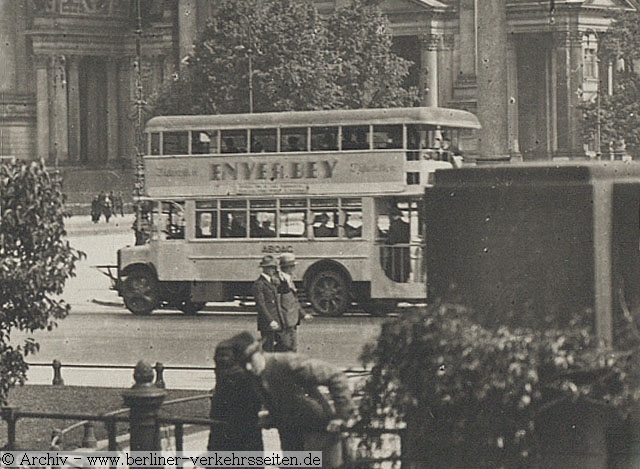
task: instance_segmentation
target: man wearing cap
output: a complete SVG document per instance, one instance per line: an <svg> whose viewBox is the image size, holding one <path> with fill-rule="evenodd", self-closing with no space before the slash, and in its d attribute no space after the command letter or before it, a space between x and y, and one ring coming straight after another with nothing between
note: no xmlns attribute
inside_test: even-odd
<svg viewBox="0 0 640 469"><path fill-rule="evenodd" d="M339 467L343 464L341 428L353 417L355 408L346 376L337 368L326 362L295 353L264 353L257 341L246 346L243 354L247 370L259 378L263 391L264 404L274 425L278 429L282 451L323 451L323 468L332 468ZM328 388L331 401L320 391L319 386Z"/></svg>
<svg viewBox="0 0 640 469"><path fill-rule="evenodd" d="M253 292L256 304L257 312L257 321L258 329L261 333L265 351L280 351L281 346L278 333L282 332L284 323L280 307L280 300L278 292L278 287L280 282L277 272L278 263L275 257L271 255L265 255L259 264L263 271L253 285Z"/></svg>
<svg viewBox="0 0 640 469"><path fill-rule="evenodd" d="M283 321L283 330L278 334L280 338L281 348L293 352L297 351L297 333L296 329L302 319L311 319L312 316L304 312L297 297L297 289L293 279L293 275L296 264L296 259L294 253L285 253L280 256L279 261L280 273L279 271L280 284L278 289Z"/></svg>

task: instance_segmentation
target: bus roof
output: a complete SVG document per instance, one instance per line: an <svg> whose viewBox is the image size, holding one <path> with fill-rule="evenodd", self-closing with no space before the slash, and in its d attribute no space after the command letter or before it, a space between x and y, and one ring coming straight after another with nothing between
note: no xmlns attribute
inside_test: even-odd
<svg viewBox="0 0 640 469"><path fill-rule="evenodd" d="M200 115L158 116L149 120L146 126L146 132L192 130L256 128L323 126L380 124L422 124L447 127L470 129L481 129L480 124L476 116L469 112L456 109L433 107L412 107L410 108L383 108L363 109L277 112L245 114Z"/></svg>

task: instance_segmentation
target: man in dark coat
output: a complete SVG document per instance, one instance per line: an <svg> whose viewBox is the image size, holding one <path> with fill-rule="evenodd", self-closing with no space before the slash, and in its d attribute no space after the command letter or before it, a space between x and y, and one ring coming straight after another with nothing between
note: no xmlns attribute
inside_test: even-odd
<svg viewBox="0 0 640 469"><path fill-rule="evenodd" d="M410 271L410 249L409 245L410 239L410 225L402 219L402 212L398 207L392 207L390 215L391 217L387 241L390 246L390 261L387 265L387 275L393 280L397 282L407 282Z"/></svg>
<svg viewBox="0 0 640 469"><path fill-rule="evenodd" d="M257 341L245 347L244 354L247 370L260 379L263 390L264 403L275 426L278 430L283 451L323 451L323 469L339 467L343 464L341 428L352 418L355 408L346 376L337 368L326 362L295 353L264 353ZM328 388L331 401L320 391L320 385Z"/></svg>
<svg viewBox="0 0 640 469"><path fill-rule="evenodd" d="M243 354L246 347L255 341L252 335L247 332L222 342L217 346L214 357L216 368L216 386L213 392L210 415L211 419L222 421L225 425L214 424L211 428L207 447L208 451L263 451L262 431L259 425L259 412L261 408L260 386L258 381L244 370Z"/></svg>
<svg viewBox="0 0 640 469"><path fill-rule="evenodd" d="M278 293L279 279L277 275L277 270L278 264L274 256L268 255L263 257L260 265L262 272L258 279L253 283L253 292L256 304L257 312L257 325L262 337L265 351L283 351L287 349L282 346L279 333L283 331L284 323L281 312Z"/></svg>

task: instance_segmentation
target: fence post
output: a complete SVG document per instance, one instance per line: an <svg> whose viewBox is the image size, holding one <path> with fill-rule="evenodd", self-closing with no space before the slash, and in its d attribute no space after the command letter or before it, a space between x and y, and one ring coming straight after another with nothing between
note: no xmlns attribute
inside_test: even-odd
<svg viewBox="0 0 640 469"><path fill-rule="evenodd" d="M163 376L164 369L164 365L160 362L157 362L155 366L156 373L156 377L155 386L159 388L164 389L166 388L166 385Z"/></svg>
<svg viewBox="0 0 640 469"><path fill-rule="evenodd" d="M135 366L134 377L135 383L132 388L123 392L124 404L130 408L130 450L135 451L142 451L146 450L155 451L161 450L160 430L157 417L160 408L168 392L153 385L154 373L153 368L147 362L141 361Z"/></svg>
<svg viewBox="0 0 640 469"><path fill-rule="evenodd" d="M64 381L61 375L61 369L62 365L60 361L56 359L52 361L53 372L54 370L54 375L52 383L54 385L64 385Z"/></svg>
<svg viewBox="0 0 640 469"><path fill-rule="evenodd" d="M94 422L89 421L84 424L84 433L82 443L82 448L97 448L97 441L95 435L94 426Z"/></svg>
<svg viewBox="0 0 640 469"><path fill-rule="evenodd" d="M14 451L18 449L16 442L16 423L18 418L17 415L19 411L19 407L11 406L4 406L1 410L1 414L2 418L7 424L7 436L8 440L7 444L5 448L10 451Z"/></svg>

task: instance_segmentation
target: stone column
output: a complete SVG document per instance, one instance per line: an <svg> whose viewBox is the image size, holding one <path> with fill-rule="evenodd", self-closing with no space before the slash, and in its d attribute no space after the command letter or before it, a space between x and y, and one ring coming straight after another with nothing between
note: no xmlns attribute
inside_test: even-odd
<svg viewBox="0 0 640 469"><path fill-rule="evenodd" d="M515 39L511 34L507 41L507 80L508 110L508 132L509 152L512 158L515 158L521 161L522 157L519 147L519 132L518 109L518 78L517 57Z"/></svg>
<svg viewBox="0 0 640 469"><path fill-rule="evenodd" d="M195 0L179 0L178 9L179 43L179 66L183 67L182 59L186 56L190 55L192 51L194 42L197 34L197 6Z"/></svg>
<svg viewBox="0 0 640 469"><path fill-rule="evenodd" d="M556 71L556 87L555 91L556 99L555 105L556 111L556 129L557 147L555 156L562 158L572 158L583 153L582 148L576 148L576 140L582 136L572 135L579 127L577 108L579 103L578 86L582 85L582 81L577 81L578 74L581 62L581 38L569 31L561 31L553 34ZM577 54L574 49L580 50Z"/></svg>
<svg viewBox="0 0 640 469"><path fill-rule="evenodd" d="M423 88L426 92L423 99L423 104L427 106L434 107L438 106L438 50L440 43L441 36L436 34L428 34L421 37L422 57L422 62L424 65L424 71L425 79Z"/></svg>
<svg viewBox="0 0 640 469"><path fill-rule="evenodd" d="M459 71L461 76L474 76L476 73L476 24L475 0L460 0L459 26L460 34L459 42L460 48L460 58Z"/></svg>
<svg viewBox="0 0 640 469"><path fill-rule="evenodd" d="M52 72L53 82L53 112L52 116L55 123L55 133L53 145L54 157L54 163L56 167L61 163L68 159L68 116L66 58L63 56L59 56L54 59Z"/></svg>
<svg viewBox="0 0 640 469"><path fill-rule="evenodd" d="M3 64L0 68L0 90L12 92L16 92L16 72L18 68L16 63L15 36L16 36L14 10L20 3L9 0L0 0L0 64Z"/></svg>
<svg viewBox="0 0 640 469"><path fill-rule="evenodd" d="M569 107L568 111L570 124L569 141L569 146L571 153L574 158L587 158L588 156L585 151L582 136L582 112L581 108L582 100L582 94L577 90L582 89L584 72L583 63L584 65L583 46L583 35L580 31L575 31L569 36L570 58L570 72L571 86L569 98Z"/></svg>
<svg viewBox="0 0 640 469"><path fill-rule="evenodd" d="M80 128L81 119L80 112L80 88L79 75L80 57L68 57L68 72L67 79L68 101L68 133L69 157L70 161L78 162L80 158L81 135Z"/></svg>
<svg viewBox="0 0 640 469"><path fill-rule="evenodd" d="M50 138L49 131L49 90L48 69L49 59L45 56L38 56L36 59L36 104L37 126L37 154L38 158L45 159L49 158L49 142Z"/></svg>
<svg viewBox="0 0 640 469"><path fill-rule="evenodd" d="M115 161L119 156L119 149L118 145L119 141L118 114L118 64L114 59L109 59L106 64L107 77L106 78L107 93L106 100L107 107L106 111L107 123L107 161Z"/></svg>
<svg viewBox="0 0 640 469"><path fill-rule="evenodd" d="M453 86L454 82L453 65L454 35L444 35L442 43L442 49L439 55L438 68L439 72L438 79L439 92L438 97L438 103L442 106L448 106L452 99L453 95Z"/></svg>
<svg viewBox="0 0 640 469"><path fill-rule="evenodd" d="M507 74L506 59L507 49L506 45L507 39L506 9L505 0L482 0L477 3L478 33L478 54L477 89L478 117L483 127L481 134L479 162L485 160L498 161L509 160L509 149L507 95Z"/></svg>
<svg viewBox="0 0 640 469"><path fill-rule="evenodd" d="M118 89L119 113L118 117L119 133L119 153L122 157L131 158L134 153L134 132L132 116L134 109L133 103L135 98L132 93L132 73L133 67L131 58L123 58L118 65L118 78L119 84Z"/></svg>

